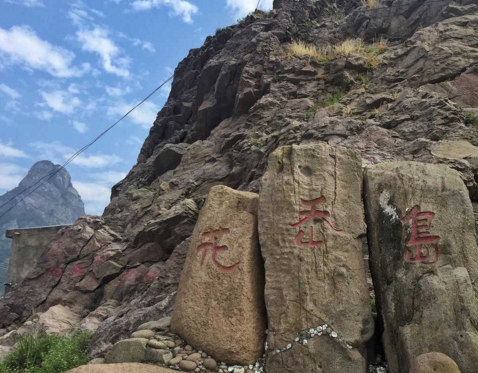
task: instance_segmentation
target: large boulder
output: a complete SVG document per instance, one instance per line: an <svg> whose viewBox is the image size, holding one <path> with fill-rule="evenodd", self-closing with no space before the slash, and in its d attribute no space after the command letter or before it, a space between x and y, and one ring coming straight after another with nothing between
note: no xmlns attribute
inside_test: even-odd
<svg viewBox="0 0 478 373"><path fill-rule="evenodd" d="M421 355L414 359L410 373L461 373L456 363L450 358L444 354L440 353L432 352Z"/></svg>
<svg viewBox="0 0 478 373"><path fill-rule="evenodd" d="M259 209L259 224L260 242L265 263L266 279L265 296L269 325L268 341L269 349L266 364L267 371L276 373L295 372L328 372L357 373L366 371L365 344L372 336L374 328L362 251L362 238L365 234L364 214L362 200L362 175L361 158L355 152L342 148L332 148L325 144L318 145L288 146L280 148L270 155L267 171L263 178Z"/></svg>
<svg viewBox="0 0 478 373"><path fill-rule="evenodd" d="M66 373L172 373L176 371L160 367L154 365L134 363L125 363L121 364L93 364L81 366L77 368L71 370Z"/></svg>
<svg viewBox="0 0 478 373"><path fill-rule="evenodd" d="M391 373L408 373L415 357L431 351L440 352L450 356L458 365L462 373L476 373L478 365L478 301L474 286L478 279L478 251L475 238L475 221L469 195L459 173L446 166L409 162L379 164L367 167L365 175L365 195L373 275L379 310L383 318L384 333L383 338L387 358Z"/></svg>
<svg viewBox="0 0 478 373"><path fill-rule="evenodd" d="M220 361L228 363L252 364L262 356L265 338L266 320L263 294L264 286L263 264L258 243L257 230L257 210L258 196L252 193L236 191L224 186L216 186L211 189L200 215L192 236L186 263L182 273L172 320L172 331L182 337L198 350L203 350Z"/></svg>

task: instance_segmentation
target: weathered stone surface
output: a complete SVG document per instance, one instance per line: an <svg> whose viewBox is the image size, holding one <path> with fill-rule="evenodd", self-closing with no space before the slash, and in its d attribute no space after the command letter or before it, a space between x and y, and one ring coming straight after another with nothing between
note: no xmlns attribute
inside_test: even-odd
<svg viewBox="0 0 478 373"><path fill-rule="evenodd" d="M155 334L154 331L150 330L141 330L134 332L131 336L131 338L150 338L154 337Z"/></svg>
<svg viewBox="0 0 478 373"><path fill-rule="evenodd" d="M374 331L360 237L365 234L365 226L362 200L362 177L361 158L354 151L321 145L289 146L279 148L270 156L267 171L263 178L259 209L259 230L261 247L265 262L266 280L265 295L269 326L268 342L269 350L266 366L267 370L275 373L304 371L309 372L366 372L366 361L363 355L365 344ZM324 324L328 326L322 336L299 338L307 340L306 344L295 343L298 333ZM275 349L286 350L275 354ZM346 339L343 343L338 342L340 338Z"/></svg>
<svg viewBox="0 0 478 373"><path fill-rule="evenodd" d="M116 363L141 362L145 360L147 339L139 338L133 338L120 341L114 345L112 349L106 354L105 359L105 363L109 364Z"/></svg>
<svg viewBox="0 0 478 373"><path fill-rule="evenodd" d="M185 339L195 347L224 362L249 364L254 362L262 355L266 324L263 297L264 275L257 234L257 209L258 195L246 192L239 192L223 186L212 187L193 233L175 304L172 323L172 331Z"/></svg>
<svg viewBox="0 0 478 373"><path fill-rule="evenodd" d="M167 350L161 350L154 348L146 348L144 360L146 362L164 363L165 361L163 356L171 353Z"/></svg>
<svg viewBox="0 0 478 373"><path fill-rule="evenodd" d="M432 352L421 355L417 357L413 360L412 367L409 373L461 373L456 363L450 358L444 354L440 353Z"/></svg>
<svg viewBox="0 0 478 373"><path fill-rule="evenodd" d="M66 373L173 373L177 371L175 371L153 365L146 364L130 363L125 363L121 364L102 364L84 365L69 371Z"/></svg>
<svg viewBox="0 0 478 373"><path fill-rule="evenodd" d="M478 301L473 285L478 279L478 252L475 239L475 223L470 198L459 173L443 165L434 165L410 162L398 162L366 167L365 190L373 275L378 305L383 318L384 330L383 338L390 372L408 373L414 358L430 351L441 352L451 357L458 365L462 373L475 373L478 366L478 333L475 326L478 321Z"/></svg>
<svg viewBox="0 0 478 373"><path fill-rule="evenodd" d="M37 323L35 327L38 331L38 332L42 331L48 333L62 335L68 334L75 327L80 323L81 317L74 312L68 307L60 305L55 305L57 306L50 307L46 312L39 314L39 318Z"/></svg>
<svg viewBox="0 0 478 373"><path fill-rule="evenodd" d="M138 327L138 330L143 330L147 329L152 330L165 330L170 327L171 323L171 317L166 317L156 321L151 321L143 324Z"/></svg>

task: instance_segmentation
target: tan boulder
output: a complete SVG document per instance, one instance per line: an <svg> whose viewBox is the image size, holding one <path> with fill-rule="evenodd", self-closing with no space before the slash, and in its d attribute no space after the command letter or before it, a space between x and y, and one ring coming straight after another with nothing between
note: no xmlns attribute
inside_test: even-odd
<svg viewBox="0 0 478 373"><path fill-rule="evenodd" d="M155 365L144 364L134 363L124 363L120 364L99 364L85 365L71 370L66 373L173 373L178 372L173 370L159 367Z"/></svg>
<svg viewBox="0 0 478 373"><path fill-rule="evenodd" d="M478 251L475 238L475 220L468 191L458 173L447 166L409 162L379 164L367 167L365 175L365 188L367 217L374 283L379 311L383 317L384 331L383 339L390 373L409 373L414 358L430 351L445 353L457 363L462 373L476 373L478 369L478 333L475 326L478 322L478 299L473 285L478 282Z"/></svg>
<svg viewBox="0 0 478 373"><path fill-rule="evenodd" d="M265 262L266 279L265 296L269 325L266 367L268 372L365 373L366 361L364 356L365 344L372 336L374 328L362 251L362 237L366 234L362 197L362 176L361 157L354 152L343 148L332 148L325 144L317 145L289 146L280 148L270 155L267 171L262 180L259 209L259 232L262 251Z"/></svg>
<svg viewBox="0 0 478 373"><path fill-rule="evenodd" d="M217 186L212 188L202 209L193 233L185 266L182 273L174 309L171 330L183 338L197 349L204 351L218 360L233 364L252 364L263 355L266 321L263 293L264 283L263 264L258 243L257 230L257 208L258 196L252 193L236 191L224 186Z"/></svg>
<svg viewBox="0 0 478 373"><path fill-rule="evenodd" d="M122 340L116 343L109 352L105 355L105 363L109 364L114 363L143 362L146 356L146 346L148 342L148 339L140 338L134 338Z"/></svg>
<svg viewBox="0 0 478 373"><path fill-rule="evenodd" d="M414 359L410 373L461 373L456 363L450 358L444 354L440 353L432 352L421 355Z"/></svg>

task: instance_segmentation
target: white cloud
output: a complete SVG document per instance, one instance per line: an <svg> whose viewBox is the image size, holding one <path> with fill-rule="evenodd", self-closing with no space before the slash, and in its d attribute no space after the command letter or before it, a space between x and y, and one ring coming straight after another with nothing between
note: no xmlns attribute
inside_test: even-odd
<svg viewBox="0 0 478 373"><path fill-rule="evenodd" d="M80 133L85 133L88 129L87 125L85 123L77 121L73 121L72 124L75 129Z"/></svg>
<svg viewBox="0 0 478 373"><path fill-rule="evenodd" d="M145 102L130 114L127 118L133 123L139 125L145 129L149 129L152 125L156 117L159 110L159 106L153 103L149 102ZM136 103L125 104L127 103L120 103L115 106L109 108L107 113L111 116L116 116L120 117L127 113Z"/></svg>
<svg viewBox="0 0 478 373"><path fill-rule="evenodd" d="M7 124L8 125L14 124L13 123L13 121L9 118L3 115L0 115L0 121L1 121Z"/></svg>
<svg viewBox="0 0 478 373"><path fill-rule="evenodd" d="M75 149L65 146L59 142L48 142L50 143L42 142L35 142L28 145L30 145L38 153L36 158L46 159L51 161L56 164L63 164L71 155L75 153Z"/></svg>
<svg viewBox="0 0 478 373"><path fill-rule="evenodd" d="M44 3L40 0L4 0L4 2L17 5L21 5L27 7L32 7L30 8L37 7L45 7Z"/></svg>
<svg viewBox="0 0 478 373"><path fill-rule="evenodd" d="M92 178L100 182L112 184L116 184L117 183L126 177L127 173L126 172L108 171L109 172L105 172L94 174L93 173Z"/></svg>
<svg viewBox="0 0 478 373"><path fill-rule="evenodd" d="M19 99L21 96L16 90L2 83L1 85L0 83L0 92L1 92L10 98L14 100Z"/></svg>
<svg viewBox="0 0 478 373"><path fill-rule="evenodd" d="M6 157L9 158L28 158L28 157L22 150L14 148L11 143L7 144L0 142L0 156Z"/></svg>
<svg viewBox="0 0 478 373"><path fill-rule="evenodd" d="M131 60L127 57L122 57L122 51L109 36L109 34L107 30L96 25L93 29L80 29L76 34L79 41L82 45L82 50L95 53L101 58L102 65L105 71L126 78L130 76L128 68Z"/></svg>
<svg viewBox="0 0 478 373"><path fill-rule="evenodd" d="M235 19L243 17L252 12L256 9L257 4L257 0L226 0L227 7L233 12L233 16ZM273 0L262 0L261 2L260 9L266 10L270 10L273 6Z"/></svg>
<svg viewBox="0 0 478 373"><path fill-rule="evenodd" d="M45 102L39 105L47 106L57 112L64 114L72 114L75 110L81 103L80 99L76 97L68 91L58 90L48 92L40 91L40 93Z"/></svg>
<svg viewBox="0 0 478 373"><path fill-rule="evenodd" d="M47 159L53 162L62 164L72 156L77 151L58 142L47 143L43 142L35 142L30 144L38 153L38 158ZM123 160L115 155L107 155L99 153L91 155L83 154L74 159L71 164L86 168L91 168L96 169L114 165L119 163Z"/></svg>
<svg viewBox="0 0 478 373"><path fill-rule="evenodd" d="M143 49L148 51L152 53L156 52L156 51L153 44L152 43L148 41L144 41L137 38L132 38L121 32L119 32L119 36L129 41L132 45L136 47L139 46Z"/></svg>
<svg viewBox="0 0 478 373"><path fill-rule="evenodd" d="M171 8L170 16L181 16L184 22L188 23L192 23L192 16L198 13L198 8L196 5L184 0L137 0L132 3L133 10L140 11L149 10L153 8L158 8L162 6L166 6Z"/></svg>
<svg viewBox="0 0 478 373"><path fill-rule="evenodd" d="M41 110L43 111L35 111L33 114L35 117L43 121L48 121L52 119L54 114L46 110Z"/></svg>
<svg viewBox="0 0 478 373"><path fill-rule="evenodd" d="M8 163L0 163L0 189L10 190L18 186L20 182L23 178L27 171L27 170L18 166L14 164Z"/></svg>
<svg viewBox="0 0 478 373"><path fill-rule="evenodd" d="M83 64L81 69L72 65L75 55L70 51L58 46L52 45L47 41L40 39L30 27L26 26L13 26L10 30L0 29L0 65L2 62L6 65L12 65L16 64L28 70L39 70L44 71L56 77L61 77L65 78L70 77L80 76L90 69L89 64Z"/></svg>
<svg viewBox="0 0 478 373"><path fill-rule="evenodd" d="M98 154L94 155L81 155L73 160L72 163L81 167L88 168L102 168L116 164L121 162L121 158L115 155L109 155Z"/></svg>
<svg viewBox="0 0 478 373"><path fill-rule="evenodd" d="M101 215L103 212L105 206L109 204L110 201L111 189L103 184L91 182L87 182L73 181L73 185L80 195L82 199L85 203L85 208L87 213L92 214L96 214Z"/></svg>
<svg viewBox="0 0 478 373"><path fill-rule="evenodd" d="M143 144L144 140L141 140L139 137L135 136L131 136L130 138L126 140L126 143L130 145L139 145Z"/></svg>
<svg viewBox="0 0 478 373"><path fill-rule="evenodd" d="M128 86L124 88L123 88L119 86L116 87L106 86L105 89L108 95L114 97L118 97L123 96L131 92L131 88Z"/></svg>

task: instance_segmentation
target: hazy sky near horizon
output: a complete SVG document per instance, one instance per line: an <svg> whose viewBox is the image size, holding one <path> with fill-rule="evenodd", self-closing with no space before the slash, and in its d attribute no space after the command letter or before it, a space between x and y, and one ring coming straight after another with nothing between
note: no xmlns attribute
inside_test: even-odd
<svg viewBox="0 0 478 373"><path fill-rule="evenodd" d="M214 34L216 29L231 24L255 8L258 0L73 0L69 1L47 0L0 0L0 195L17 186L33 163L45 158L61 165L76 151L92 140L171 75L175 67L188 54L189 49L201 46L206 36ZM122 179L135 163L140 149L158 112L168 97L170 87L169 83L150 100L114 129L68 167L74 185L81 195L88 214L101 214L109 201L111 186ZM273 0L262 0L261 9L271 9Z"/></svg>

